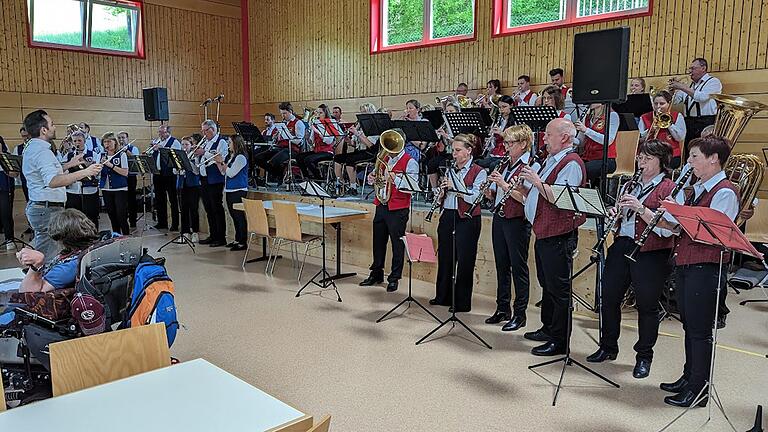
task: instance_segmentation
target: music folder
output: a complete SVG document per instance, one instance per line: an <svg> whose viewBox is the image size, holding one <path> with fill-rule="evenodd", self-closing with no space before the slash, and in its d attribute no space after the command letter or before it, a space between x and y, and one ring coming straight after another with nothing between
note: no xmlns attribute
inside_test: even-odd
<svg viewBox="0 0 768 432"><path fill-rule="evenodd" d="M653 110L651 95L647 93L641 94L628 94L626 102L612 104L613 110L618 113L629 113L633 115L633 117L639 117L648 112L654 111Z"/></svg>
<svg viewBox="0 0 768 432"><path fill-rule="evenodd" d="M607 211L600 195L599 190L582 187L567 185L555 184L551 186L555 200L553 204L560 209L572 211L589 216L605 218L607 215Z"/></svg>
<svg viewBox="0 0 768 432"><path fill-rule="evenodd" d="M356 115L361 128L365 135L370 136L376 136L381 135L382 132L394 128L392 119L390 118L389 114L383 113L362 113Z"/></svg>
<svg viewBox="0 0 768 432"><path fill-rule="evenodd" d="M394 128L402 130L407 141L411 141L436 142L440 140L430 122L425 121L394 120Z"/></svg>
<svg viewBox="0 0 768 432"><path fill-rule="evenodd" d="M437 263L436 255L432 238L424 234L407 233L401 238L406 246L407 259L411 262Z"/></svg>
<svg viewBox="0 0 768 432"><path fill-rule="evenodd" d="M161 165L166 164L179 171L193 172L193 167L186 154L183 150L168 148L161 148L160 151Z"/></svg>
<svg viewBox="0 0 768 432"><path fill-rule="evenodd" d="M8 173L17 172L22 172L22 156L10 154L11 153L0 153L0 167L4 171Z"/></svg>

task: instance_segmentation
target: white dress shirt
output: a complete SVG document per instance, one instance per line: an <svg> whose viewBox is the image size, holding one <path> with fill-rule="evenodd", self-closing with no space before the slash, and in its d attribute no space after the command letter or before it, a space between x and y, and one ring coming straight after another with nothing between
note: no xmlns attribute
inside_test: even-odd
<svg viewBox="0 0 768 432"><path fill-rule="evenodd" d="M691 88L695 89L692 97L680 90L676 91L673 99L673 103L683 103L685 106L685 117L693 117L713 115L717 115L717 105L715 101L710 95L722 93L722 82L717 78L707 73L696 83L691 83Z"/></svg>
<svg viewBox="0 0 768 432"><path fill-rule="evenodd" d="M162 148L166 148L166 145L168 141L172 138L175 140L171 146L171 147L168 148L180 150L182 149L180 141L174 137L170 136L166 139L158 142L159 146L157 150L155 151L159 152L161 147ZM162 158L158 156L156 164L157 169L160 170L161 166L160 162Z"/></svg>
<svg viewBox="0 0 768 432"><path fill-rule="evenodd" d="M739 201L735 193L731 189L723 188L718 191L713 197L709 208L719 211L727 216L734 221L739 212ZM705 182L699 181L693 185L694 195L694 200L696 200L706 191L710 191L721 181L726 178L724 171L721 171ZM685 189L681 189L675 197L675 201L681 205L685 204ZM664 213L664 219L672 223L679 223L670 213ZM678 235L680 230L675 230Z"/></svg>
<svg viewBox="0 0 768 432"><path fill-rule="evenodd" d="M530 100L527 102L524 100L531 91L530 89L526 91L521 93L520 92L519 98L520 96L520 101L517 106L535 106L535 103L538 98L538 95L534 93L531 96Z"/></svg>
<svg viewBox="0 0 768 432"><path fill-rule="evenodd" d="M669 126L668 130L673 139L682 143L684 140L687 132L687 128L685 124L684 115L678 115L676 121ZM641 138L645 138L649 130L645 126L644 122L641 119L638 123Z"/></svg>
<svg viewBox="0 0 768 432"><path fill-rule="evenodd" d="M510 170L509 168L506 168L500 173L508 184L512 179L512 175L514 171L518 171L516 166L514 170ZM531 156L529 152L525 152L518 160L523 164L528 164ZM495 206L499 204L504 195L504 191L499 191L501 192L496 193L494 203ZM529 182L523 180L522 185L526 190L530 190L532 186ZM531 167L534 171L538 171L540 168L540 164L535 161ZM490 191L497 192L497 187L496 183L492 183L489 187ZM510 165L513 166L518 162L516 161Z"/></svg>
<svg viewBox="0 0 768 432"><path fill-rule="evenodd" d="M652 191L661 183L665 176L665 173L661 173L656 176L648 183L642 183L632 190L627 192L639 197L640 203L644 203ZM627 218L628 209L622 209L623 215L621 220L622 222L619 228L618 236L623 236L633 238L635 237L635 229L636 213L633 211L631 216ZM662 230L657 228L653 231L659 235L665 237L671 236L671 232L667 230ZM650 209L646 209L646 211L651 211Z"/></svg>
<svg viewBox="0 0 768 432"><path fill-rule="evenodd" d="M487 178L487 173L485 170L481 170L474 180L472 186L466 188L470 194L461 194L460 197L464 202L470 205L477 199L481 192L480 190L480 186ZM459 194L455 192L447 192L444 199L443 208L456 210L458 207ZM473 162L473 158L470 158L463 168L460 169L455 175L455 179L463 182ZM449 183L454 176L449 175ZM451 188L454 188L454 184L451 184Z"/></svg>
<svg viewBox="0 0 768 432"><path fill-rule="evenodd" d="M220 139L220 135L217 133L210 141L204 138L205 142L202 146L205 152L201 157L201 161L206 160L213 157L214 155L213 151L217 151L225 161L228 154L228 145L225 139ZM200 170L200 176L207 177L207 169L204 168ZM214 168L218 169L217 167Z"/></svg>
<svg viewBox="0 0 768 432"><path fill-rule="evenodd" d="M565 165L562 170L558 173L554 184L580 186L583 180L582 169L578 162L574 160ZM557 165L568 153L572 151L571 146L562 150L557 154L548 156L545 161L543 169L539 175L543 182L552 173ZM532 224L534 223L538 201L540 194L537 188L532 187L525 201L524 208L526 218Z"/></svg>
<svg viewBox="0 0 768 432"><path fill-rule="evenodd" d="M407 188L408 184L404 178L406 175L411 184L418 184L419 164L412 158L407 161L405 173L394 173L394 186L403 193L413 193L409 190L403 190L403 188ZM387 165L391 172L397 163L406 152L402 151L394 157L392 157L388 160Z"/></svg>
<svg viewBox="0 0 768 432"><path fill-rule="evenodd" d="M604 134L587 127L586 132L579 132L577 135L577 139L579 143L584 143L584 135L597 143L601 145L604 143ZM609 144L614 142L619 129L620 121L618 113L611 111L609 118L610 118L609 133Z"/></svg>
<svg viewBox="0 0 768 432"><path fill-rule="evenodd" d="M64 187L52 188L49 187L50 182L58 175L63 174L63 170L61 164L49 147L51 144L38 138L32 138L27 144L23 152L22 171L27 181L30 201L44 201L65 203L66 199L66 191Z"/></svg>

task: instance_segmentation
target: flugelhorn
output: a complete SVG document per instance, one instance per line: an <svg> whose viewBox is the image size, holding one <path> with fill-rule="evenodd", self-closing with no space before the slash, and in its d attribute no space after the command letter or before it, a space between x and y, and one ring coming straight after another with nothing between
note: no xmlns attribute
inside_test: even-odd
<svg viewBox="0 0 768 432"><path fill-rule="evenodd" d="M402 132L396 129L390 129L383 132L378 139L382 149L377 155L374 170L374 185L375 194L380 203L385 204L390 200L391 196L392 183L391 172L386 161L383 158L388 154L393 155L397 155L404 149L405 143L405 138Z"/></svg>

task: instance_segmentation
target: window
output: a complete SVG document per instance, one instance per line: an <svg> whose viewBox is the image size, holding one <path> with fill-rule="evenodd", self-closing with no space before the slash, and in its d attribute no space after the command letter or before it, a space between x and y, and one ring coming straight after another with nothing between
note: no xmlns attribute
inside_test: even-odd
<svg viewBox="0 0 768 432"><path fill-rule="evenodd" d="M144 58L141 22L142 6L140 2L121 0L28 0L29 40L31 46L64 49Z"/></svg>
<svg viewBox="0 0 768 432"><path fill-rule="evenodd" d="M450 43L475 39L475 0L371 0L371 53Z"/></svg>
<svg viewBox="0 0 768 432"><path fill-rule="evenodd" d="M614 20L634 16L647 16L651 14L651 0L494 0L492 36L497 36L527 32L543 29L585 24L591 22Z"/></svg>

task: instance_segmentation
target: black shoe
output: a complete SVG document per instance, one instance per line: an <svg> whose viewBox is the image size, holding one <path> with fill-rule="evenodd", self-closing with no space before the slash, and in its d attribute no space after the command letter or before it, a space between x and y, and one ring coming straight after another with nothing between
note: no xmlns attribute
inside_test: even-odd
<svg viewBox="0 0 768 432"><path fill-rule="evenodd" d="M638 359L635 366L633 370L633 378L640 379L648 377L650 373L651 364L651 360L645 359Z"/></svg>
<svg viewBox="0 0 768 432"><path fill-rule="evenodd" d="M587 357L586 356L586 361L592 363L601 363L608 360L615 360L617 357L617 353L612 353L607 351L600 347L596 352Z"/></svg>
<svg viewBox="0 0 768 432"><path fill-rule="evenodd" d="M530 340L540 342L547 342L550 340L550 336L542 329L540 329L533 332L527 332L524 334L524 338Z"/></svg>
<svg viewBox="0 0 768 432"><path fill-rule="evenodd" d="M456 313L463 313L470 312L471 310L471 308L463 309L457 308L456 310L455 308ZM450 314L451 313L454 313L454 308L453 306L450 306L448 310Z"/></svg>
<svg viewBox="0 0 768 432"><path fill-rule="evenodd" d="M688 384L688 380L682 375L678 380L672 383L660 383L660 389L667 392L674 393L681 393L687 388Z"/></svg>
<svg viewBox="0 0 768 432"><path fill-rule="evenodd" d="M169 231L174 232L180 231L178 230L180 229L176 226L173 226L169 228Z"/></svg>
<svg viewBox="0 0 768 432"><path fill-rule="evenodd" d="M220 240L216 240L208 244L208 246L213 248L217 247L221 247L226 246L226 241Z"/></svg>
<svg viewBox="0 0 768 432"><path fill-rule="evenodd" d="M691 390L686 390L672 396L668 396L664 398L664 402L667 404L678 407L690 407L695 401L698 393ZM708 396L707 392L704 392L703 397L696 406L702 407L706 407L708 400Z"/></svg>
<svg viewBox="0 0 768 432"><path fill-rule="evenodd" d="M393 280L395 281L389 281L386 290L388 292L393 292L398 290L398 286L399 284L397 280Z"/></svg>
<svg viewBox="0 0 768 432"><path fill-rule="evenodd" d="M383 276L375 277L373 275L369 275L366 279L359 283L359 286L370 286L378 284L383 282Z"/></svg>
<svg viewBox="0 0 768 432"><path fill-rule="evenodd" d="M208 237L208 238L200 240L199 243L199 244L203 245L210 244L214 241L211 237Z"/></svg>
<svg viewBox="0 0 768 432"><path fill-rule="evenodd" d="M531 351L532 354L538 356L553 356L558 355L565 354L566 348L560 345L555 342L550 341L538 346L533 348Z"/></svg>
<svg viewBox="0 0 768 432"><path fill-rule="evenodd" d="M243 244L239 243L235 243L235 245L231 247L230 246L230 251L242 251L247 249L247 246Z"/></svg>
<svg viewBox="0 0 768 432"><path fill-rule="evenodd" d="M526 323L526 317L523 315L515 315L502 327L502 331L515 331L523 327L525 327Z"/></svg>
<svg viewBox="0 0 768 432"><path fill-rule="evenodd" d="M442 303L435 298L428 300L428 302L429 304L434 306L439 305Z"/></svg>
<svg viewBox="0 0 768 432"><path fill-rule="evenodd" d="M506 321L510 319L511 313L507 312L496 311L493 315L486 319L485 322L487 324L498 324L502 322L502 321Z"/></svg>
<svg viewBox="0 0 768 432"><path fill-rule="evenodd" d="M717 322L717 329L722 329L726 327L726 319L727 315L722 315L718 317Z"/></svg>
<svg viewBox="0 0 768 432"><path fill-rule="evenodd" d="M231 248L237 245L239 243L235 242L231 242L227 244L226 243L226 247Z"/></svg>

